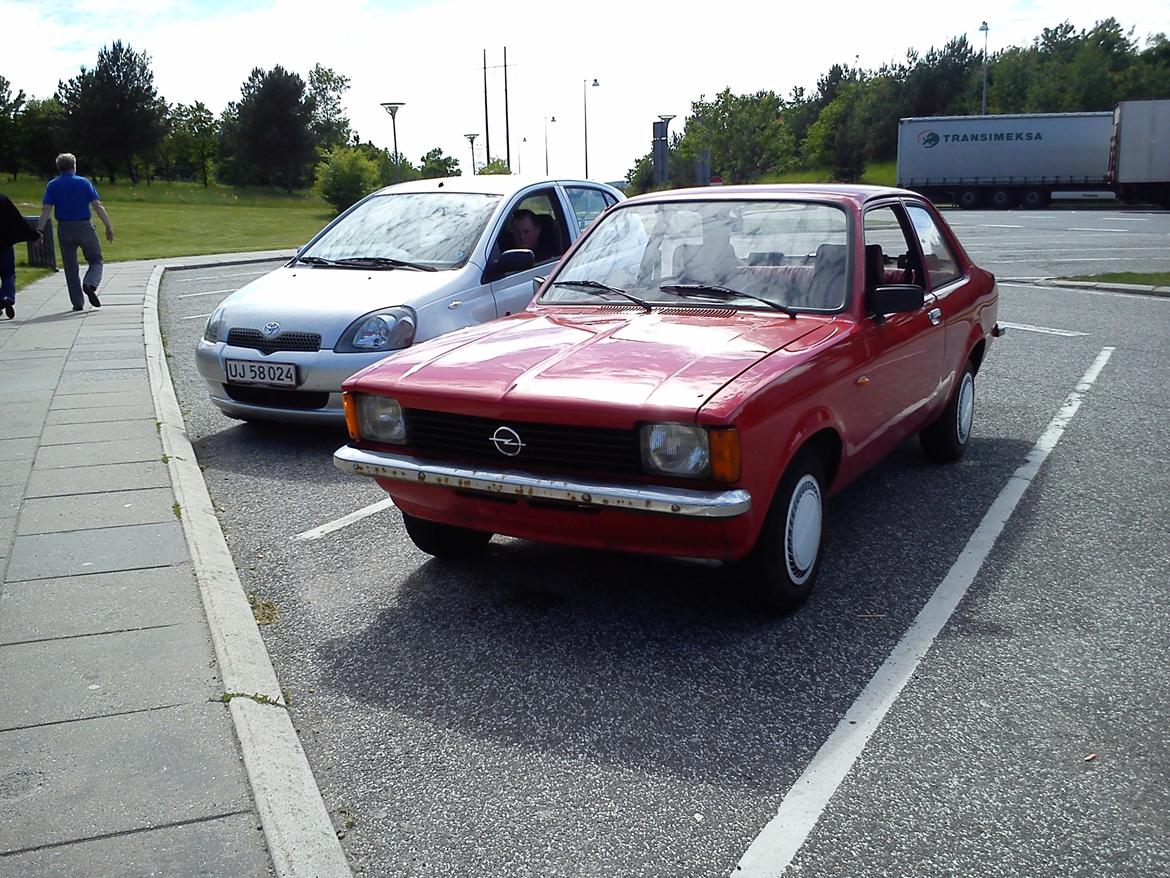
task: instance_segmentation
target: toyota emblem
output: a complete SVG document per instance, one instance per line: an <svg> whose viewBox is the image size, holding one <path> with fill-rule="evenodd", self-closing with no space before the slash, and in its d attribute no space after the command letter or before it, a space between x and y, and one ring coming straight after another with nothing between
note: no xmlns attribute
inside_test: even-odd
<svg viewBox="0 0 1170 878"><path fill-rule="evenodd" d="M266 337L275 337L280 331L280 323L274 321L265 324L262 331Z"/></svg>
<svg viewBox="0 0 1170 878"><path fill-rule="evenodd" d="M518 456L525 446L518 433L510 427L500 426L493 433L490 440L500 454L511 457Z"/></svg>

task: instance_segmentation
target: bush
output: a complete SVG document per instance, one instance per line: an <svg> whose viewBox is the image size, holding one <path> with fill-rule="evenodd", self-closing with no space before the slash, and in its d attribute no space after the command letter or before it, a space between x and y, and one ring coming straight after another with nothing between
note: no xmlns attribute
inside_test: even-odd
<svg viewBox="0 0 1170 878"><path fill-rule="evenodd" d="M354 148L339 148L329 153L316 169L316 188L324 198L339 214L370 192L379 187L380 177L378 164Z"/></svg>

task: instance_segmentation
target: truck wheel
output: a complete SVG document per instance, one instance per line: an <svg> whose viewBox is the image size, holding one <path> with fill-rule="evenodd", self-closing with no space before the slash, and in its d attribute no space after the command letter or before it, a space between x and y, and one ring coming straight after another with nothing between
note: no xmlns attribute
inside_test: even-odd
<svg viewBox="0 0 1170 878"><path fill-rule="evenodd" d="M960 192L958 199L958 206L962 209L966 210L973 209L979 206L980 200L980 194L978 190L968 189Z"/></svg>
<svg viewBox="0 0 1170 878"><path fill-rule="evenodd" d="M826 492L823 464L816 455L804 451L793 460L780 482L755 547L744 563L744 568L761 603L771 612L788 613L800 606L811 592L820 567Z"/></svg>
<svg viewBox="0 0 1170 878"><path fill-rule="evenodd" d="M455 559L471 557L482 553L491 539L491 533L472 530L460 527L433 522L403 513L403 520L407 533L418 549L435 557L445 559Z"/></svg>
<svg viewBox="0 0 1170 878"><path fill-rule="evenodd" d="M1005 189L998 189L993 192L991 196L991 203L994 208L998 210L1010 209L1016 206L1018 199L1016 191Z"/></svg>
<svg viewBox="0 0 1170 878"><path fill-rule="evenodd" d="M1046 191L1035 189L1031 189L1024 192L1022 199L1022 204L1025 209L1040 209L1046 207L1048 203L1048 195Z"/></svg>
<svg viewBox="0 0 1170 878"><path fill-rule="evenodd" d="M944 463L957 461L963 456L969 440L973 423L975 390L973 365L969 360L965 365L951 398L942 414L919 434L921 447L928 458L935 462Z"/></svg>

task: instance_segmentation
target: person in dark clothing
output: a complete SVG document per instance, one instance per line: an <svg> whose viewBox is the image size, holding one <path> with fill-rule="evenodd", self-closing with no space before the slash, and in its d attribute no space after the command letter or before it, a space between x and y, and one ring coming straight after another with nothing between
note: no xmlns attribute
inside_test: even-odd
<svg viewBox="0 0 1170 878"><path fill-rule="evenodd" d="M37 228L42 232L54 211L57 222L57 234L67 286L73 310L82 311L85 295L94 309L100 307L97 290L102 278L104 262L101 245L92 222L92 214L96 213L104 225L107 241L112 242L114 238L113 226L93 184L89 179L76 174L76 157L70 153L61 153L56 160L59 175L47 184ZM80 247L88 265L84 278L81 277L77 253Z"/></svg>
<svg viewBox="0 0 1170 878"><path fill-rule="evenodd" d="M0 192L0 305L8 319L15 319L16 274L14 245L18 243L40 239L41 235L25 218L7 196Z"/></svg>

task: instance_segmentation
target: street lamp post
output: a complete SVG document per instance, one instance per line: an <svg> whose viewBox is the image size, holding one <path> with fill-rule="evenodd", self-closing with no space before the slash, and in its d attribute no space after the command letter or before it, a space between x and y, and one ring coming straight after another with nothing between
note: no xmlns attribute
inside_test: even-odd
<svg viewBox="0 0 1170 878"><path fill-rule="evenodd" d="M669 170L668 166L669 154L668 136L667 131L669 123L675 115L659 114L659 122L653 123L652 158L652 166L654 183L658 185L666 183L669 177Z"/></svg>
<svg viewBox="0 0 1170 878"><path fill-rule="evenodd" d="M380 105L392 116L393 139L395 170L395 182L398 182L400 178L400 158L398 150L396 131L396 114L399 108L405 105L403 102L385 102Z"/></svg>
<svg viewBox="0 0 1170 878"><path fill-rule="evenodd" d="M472 174L476 175L476 170L474 150L474 141L478 134L479 133L470 133L464 135L468 139L471 147L471 166Z"/></svg>
<svg viewBox="0 0 1170 878"><path fill-rule="evenodd" d="M984 34L985 40L985 44L983 56L983 68L982 99L981 114L986 116L987 110L987 91L988 69L988 41L989 27L987 21L983 21L979 29Z"/></svg>
<svg viewBox="0 0 1170 878"><path fill-rule="evenodd" d="M587 110L587 98L588 90L587 85L588 81L586 78L583 82L583 110L584 132L584 153L585 179L589 179L588 135ZM595 77L592 82L592 87L599 87L599 82Z"/></svg>
<svg viewBox="0 0 1170 878"><path fill-rule="evenodd" d="M549 122L556 123L555 115L551 117L545 117L544 122L544 137L545 159L545 175L549 175L548 133L548 126Z"/></svg>

